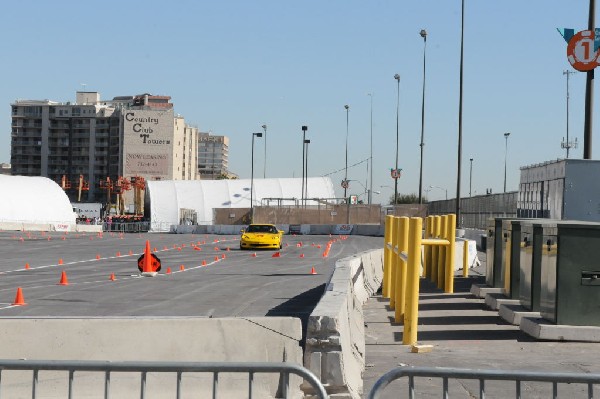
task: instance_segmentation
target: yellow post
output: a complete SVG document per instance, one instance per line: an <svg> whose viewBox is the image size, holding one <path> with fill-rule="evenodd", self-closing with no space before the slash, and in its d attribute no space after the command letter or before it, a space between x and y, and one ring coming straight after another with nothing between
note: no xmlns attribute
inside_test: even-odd
<svg viewBox="0 0 600 399"><path fill-rule="evenodd" d="M392 244L392 258L390 272L389 306L392 311L395 307L395 290L396 274L399 262L399 257L395 251L397 247L398 243L398 217L394 217L392 223L392 232L391 236Z"/></svg>
<svg viewBox="0 0 600 399"><path fill-rule="evenodd" d="M464 243L463 248L463 277L468 277L469 271L469 261L468 263L469 255L469 242L466 238L463 243Z"/></svg>
<svg viewBox="0 0 600 399"><path fill-rule="evenodd" d="M447 249L445 245L440 245L438 252L438 263L437 267L438 269L437 284L437 288L444 289L445 281L445 273L446 253ZM439 238L447 239L447 215L442 215L440 223L440 234Z"/></svg>
<svg viewBox="0 0 600 399"><path fill-rule="evenodd" d="M389 289L390 281L389 277L391 261L391 251L388 247L388 245L391 241L391 232L393 217L392 215L387 215L385 219L384 242L384 262L383 269L382 292L382 298L389 298Z"/></svg>
<svg viewBox="0 0 600 399"><path fill-rule="evenodd" d="M447 237L449 244L446 253L445 290L446 293L453 293L454 291L455 256L456 228L456 214L450 214L447 218L447 225L446 229L447 233Z"/></svg>
<svg viewBox="0 0 600 399"><path fill-rule="evenodd" d="M426 245L423 249L423 263L422 276L428 278L430 274L429 267L430 267L431 245ZM425 221L425 225L424 238L430 238L431 230L431 218L426 216Z"/></svg>
<svg viewBox="0 0 600 399"><path fill-rule="evenodd" d="M395 283L396 290L395 293L395 322L398 323L403 322L406 305L406 292L407 270L407 264L401 259L399 259L397 267ZM398 238L398 249L400 253L408 251L409 243L408 244L409 236L409 217L399 217Z"/></svg>
<svg viewBox="0 0 600 399"><path fill-rule="evenodd" d="M419 286L419 270L421 263L421 248L422 222L422 218L410 218L409 239L407 274L407 300L403 334L403 344L410 345L417 342L418 314Z"/></svg>
<svg viewBox="0 0 600 399"><path fill-rule="evenodd" d="M432 246L431 250L432 252L432 259L430 268L431 274L430 280L435 284L437 284L438 276L438 270L439 246ZM433 225L432 238L439 238L440 232L441 216L434 216L432 223Z"/></svg>

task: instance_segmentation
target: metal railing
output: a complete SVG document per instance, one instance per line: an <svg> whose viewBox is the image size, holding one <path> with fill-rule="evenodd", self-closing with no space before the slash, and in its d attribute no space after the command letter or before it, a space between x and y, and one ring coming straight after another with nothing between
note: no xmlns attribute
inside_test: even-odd
<svg viewBox="0 0 600 399"><path fill-rule="evenodd" d="M139 397L142 399L151 394L147 388L148 378L148 373L174 373L176 377L175 391L173 397L178 399L182 397L184 389L182 382L182 373L212 373L212 398L218 398L219 374L226 373L248 373L248 397L253 399L255 374L264 373L279 374L281 394L283 398L288 398L290 387L290 374L294 374L300 377L313 388L316 394L323 399L328 397L325 389L314 374L302 366L283 362L264 363L254 362L119 362L93 361L49 361L27 360L0 360L0 380L4 382L1 373L8 370L32 371L31 399L37 398L40 382L40 371L68 371L68 399L78 397L74 387L75 377L75 372L104 372L104 398L109 399L111 391L111 374L118 373L140 373L140 380Z"/></svg>
<svg viewBox="0 0 600 399"><path fill-rule="evenodd" d="M433 384L432 378L442 378L441 398L449 398L449 379L475 380L479 381L479 398L486 398L486 381L510 381L515 383L515 398L521 398L522 382L546 382L552 384L552 398L558 398L558 384L587 384L587 398L593 398L593 389L595 384L600 384L600 374L544 372L496 370L476 370L452 368L406 367L401 367L390 371L378 379L369 394L368 399L376 399L382 397L383 391L393 381L406 377L408 381L408 398L413 399L415 395L415 377L424 377L428 380L423 384L429 387ZM397 387L394 387L395 396L399 394ZM508 397L505 390L502 397Z"/></svg>

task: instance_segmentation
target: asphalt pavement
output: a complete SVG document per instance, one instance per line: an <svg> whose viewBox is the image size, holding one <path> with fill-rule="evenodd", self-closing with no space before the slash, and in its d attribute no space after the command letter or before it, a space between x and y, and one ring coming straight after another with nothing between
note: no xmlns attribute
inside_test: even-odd
<svg viewBox="0 0 600 399"><path fill-rule="evenodd" d="M501 319L497 312L487 308L484 301L470 294L471 284L485 282L485 253L478 252L478 257L482 262L481 266L471 269L468 278L461 277L461 270L455 278L455 289L453 294L445 294L425 279L421 279L419 306L418 343L433 346L432 351L427 353L412 353L409 346L402 345L402 324L394 324L394 312L389 309L389 301L379 296L371 297L364 306L366 345L366 369L364 375L364 398L368 394L378 378L394 368L414 366L464 368L468 369L519 370L549 372L600 373L600 360L598 343L537 341ZM479 397L479 382L466 380L449 380L450 398L470 398ZM442 380L438 378L415 378L415 397L442 397ZM497 398L516 398L515 382L487 382L486 386L486 397ZM552 397L552 386L548 383L522 383L522 398L541 398ZM401 379L389 385L383 393L383 398L408 397L407 381ZM587 397L587 386L579 384L558 386L558 397ZM594 387L594 398L600 393L600 388Z"/></svg>

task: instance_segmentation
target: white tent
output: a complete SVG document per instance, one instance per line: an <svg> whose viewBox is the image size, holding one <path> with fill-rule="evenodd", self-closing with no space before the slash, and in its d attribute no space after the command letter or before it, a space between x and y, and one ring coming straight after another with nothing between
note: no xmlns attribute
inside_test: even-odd
<svg viewBox="0 0 600 399"><path fill-rule="evenodd" d="M72 230L76 222L72 207L67 196L60 186L50 179L43 177L16 176L0 175L0 228L8 230L23 229L59 230L64 231Z"/></svg>
<svg viewBox="0 0 600 399"><path fill-rule="evenodd" d="M251 182L248 178L235 180L197 180L147 181L145 208L150 211L151 231L164 231L169 229L170 225L178 225L180 209L192 209L196 211L198 224L213 224L213 208L250 208L250 192ZM255 206L275 204L272 199L282 199L280 205L294 205L302 196L302 178L274 178L272 179L254 179L254 190L252 200ZM323 199L336 197L330 177L314 177L307 179L307 198L319 198ZM317 203L312 201L306 201L310 206Z"/></svg>

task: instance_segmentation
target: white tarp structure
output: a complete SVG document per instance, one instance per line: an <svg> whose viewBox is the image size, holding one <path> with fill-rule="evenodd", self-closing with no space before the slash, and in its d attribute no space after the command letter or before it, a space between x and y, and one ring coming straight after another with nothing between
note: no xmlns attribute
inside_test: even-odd
<svg viewBox="0 0 600 399"><path fill-rule="evenodd" d="M179 225L180 209L192 209L197 212L197 224L213 224L213 208L250 208L250 195L251 179L237 179L235 180L196 180L148 181L145 196L145 210L150 212L151 226L151 231L168 231L171 225ZM254 206L267 205L293 205L298 203L302 196L302 178L274 178L272 179L254 179L254 191L252 197ZM315 177L307 179L307 198L331 199L335 197L333 186L330 177ZM316 205L317 201L307 201L306 205ZM272 198L285 199L278 202Z"/></svg>
<svg viewBox="0 0 600 399"><path fill-rule="evenodd" d="M72 207L66 194L56 182L44 177L14 176L0 175L0 228L4 230L50 230L67 231L74 230L76 222Z"/></svg>

